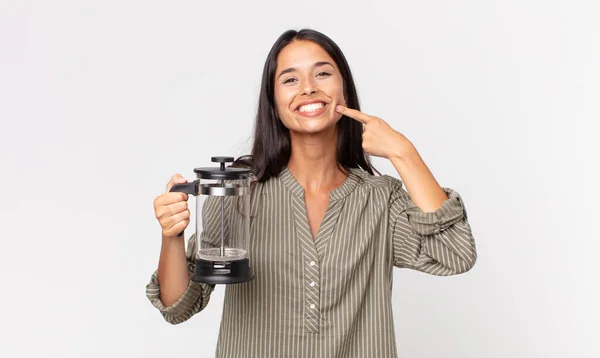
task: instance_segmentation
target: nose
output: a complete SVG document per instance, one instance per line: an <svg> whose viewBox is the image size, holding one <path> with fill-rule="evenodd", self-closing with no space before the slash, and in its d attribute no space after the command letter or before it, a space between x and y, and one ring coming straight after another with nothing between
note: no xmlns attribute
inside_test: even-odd
<svg viewBox="0 0 600 358"><path fill-rule="evenodd" d="M317 93L319 91L315 88L306 88L302 90L301 95L312 95Z"/></svg>
<svg viewBox="0 0 600 358"><path fill-rule="evenodd" d="M312 95L318 93L318 90L316 85L314 81L309 79L305 81L302 87L301 91L301 95L308 95L306 96Z"/></svg>

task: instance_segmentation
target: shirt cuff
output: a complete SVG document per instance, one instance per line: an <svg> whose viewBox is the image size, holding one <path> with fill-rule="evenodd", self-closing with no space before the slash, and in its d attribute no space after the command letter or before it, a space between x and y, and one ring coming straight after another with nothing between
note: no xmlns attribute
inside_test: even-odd
<svg viewBox="0 0 600 358"><path fill-rule="evenodd" d="M198 301L199 298L210 294L212 290L211 286L190 280L188 286L183 294L176 302L169 306L164 305L161 299L159 286L157 276L157 271L152 276L151 282L146 287L146 294L152 305L158 309L165 317L169 316L176 317L187 314L193 309L194 303Z"/></svg>
<svg viewBox="0 0 600 358"><path fill-rule="evenodd" d="M424 212L410 200L406 211L408 220L413 228L418 234L425 235L429 235L438 234L454 224L462 220L467 220L466 211L461 197L457 192L449 188L442 188L449 198L443 202L441 207L433 212Z"/></svg>

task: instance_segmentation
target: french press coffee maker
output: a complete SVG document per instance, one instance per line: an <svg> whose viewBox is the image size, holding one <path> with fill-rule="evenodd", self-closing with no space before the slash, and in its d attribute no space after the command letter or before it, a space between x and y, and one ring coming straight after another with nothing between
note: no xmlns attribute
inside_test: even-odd
<svg viewBox="0 0 600 358"><path fill-rule="evenodd" d="M192 280L209 284L229 284L246 282L253 279L253 274L249 259L248 250L250 231L250 169L225 167L225 163L234 162L234 157L211 157L212 162L220 163L220 167L207 167L195 168L196 180L186 183L174 185L169 191L174 192L182 192L196 197L196 229L197 251L195 257L195 269L192 275Z"/></svg>

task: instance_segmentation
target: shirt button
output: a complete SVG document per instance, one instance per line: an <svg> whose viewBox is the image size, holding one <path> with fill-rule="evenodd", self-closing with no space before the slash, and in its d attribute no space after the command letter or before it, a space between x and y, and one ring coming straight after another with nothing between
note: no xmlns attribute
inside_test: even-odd
<svg viewBox="0 0 600 358"><path fill-rule="evenodd" d="M311 309L314 309L315 307L314 303L313 305L312 303L310 306Z"/></svg>
<svg viewBox="0 0 600 358"><path fill-rule="evenodd" d="M315 282L311 282L310 285L312 287L316 286L315 285Z"/></svg>
<svg viewBox="0 0 600 358"><path fill-rule="evenodd" d="M311 261L310 264L310 266L315 266L315 262L313 261Z"/></svg>

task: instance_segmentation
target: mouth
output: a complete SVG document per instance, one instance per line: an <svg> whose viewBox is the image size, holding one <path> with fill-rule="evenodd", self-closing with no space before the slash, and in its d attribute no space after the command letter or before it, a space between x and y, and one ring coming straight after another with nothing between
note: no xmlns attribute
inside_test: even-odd
<svg viewBox="0 0 600 358"><path fill-rule="evenodd" d="M311 103L303 105L302 105L297 108L296 112L303 116L308 117L314 117L319 115L325 112L327 108L328 104L324 102L317 102Z"/></svg>

